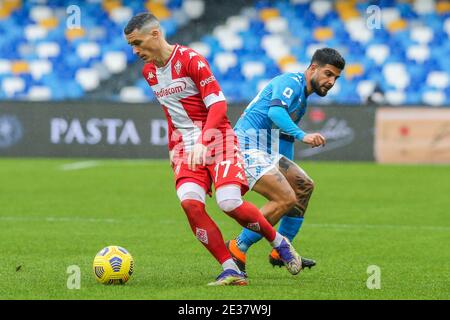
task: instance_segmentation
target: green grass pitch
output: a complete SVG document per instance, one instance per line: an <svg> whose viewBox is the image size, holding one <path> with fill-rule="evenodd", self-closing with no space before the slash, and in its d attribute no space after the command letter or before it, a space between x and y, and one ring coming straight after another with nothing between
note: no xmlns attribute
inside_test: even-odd
<svg viewBox="0 0 450 320"><path fill-rule="evenodd" d="M317 267L292 277L285 269L273 268L268 264L269 244L263 240L251 249L248 256L249 287L206 287L222 269L193 236L175 194L172 173L167 161L133 161L103 160L78 163L83 160L1 159L0 164L0 277L0 299L281 299L450 299L450 166L418 166L378 165L370 163L342 163L306 162L301 165L317 183L301 232L293 243L301 254L317 260ZM96 283L92 270L94 255L106 245L119 245L129 249L135 260L135 273L125 286L107 286ZM208 203L209 212L221 228L225 239L235 236L241 229L232 219L221 213L211 198ZM78 265L81 271L81 289L67 289L67 267ZM366 282L371 275L366 271L373 264L381 269L381 289L367 289ZM265 200L251 191L245 198L260 206Z"/></svg>

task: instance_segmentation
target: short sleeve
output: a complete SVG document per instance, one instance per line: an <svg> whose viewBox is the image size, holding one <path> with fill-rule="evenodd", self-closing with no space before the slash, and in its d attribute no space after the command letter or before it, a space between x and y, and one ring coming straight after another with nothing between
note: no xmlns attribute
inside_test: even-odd
<svg viewBox="0 0 450 320"><path fill-rule="evenodd" d="M198 54L194 52L194 54L190 60L188 67L188 76L192 79L196 86L204 103L207 108L216 102L225 101L224 95L220 87L218 82L212 72L208 63L205 58Z"/></svg>
<svg viewBox="0 0 450 320"><path fill-rule="evenodd" d="M293 75L289 74L285 74L274 80L272 84L272 93L270 106L280 106L285 107L288 112L293 112L292 107L296 107L297 103L294 103L300 98L300 92L302 87L298 79Z"/></svg>

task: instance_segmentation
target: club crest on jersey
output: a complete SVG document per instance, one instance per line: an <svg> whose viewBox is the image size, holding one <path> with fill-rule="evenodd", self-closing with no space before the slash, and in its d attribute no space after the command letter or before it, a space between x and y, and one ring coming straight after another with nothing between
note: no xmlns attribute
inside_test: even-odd
<svg viewBox="0 0 450 320"><path fill-rule="evenodd" d="M180 61L179 60L175 63L174 68L178 76L180 73L180 71L182 66Z"/></svg>

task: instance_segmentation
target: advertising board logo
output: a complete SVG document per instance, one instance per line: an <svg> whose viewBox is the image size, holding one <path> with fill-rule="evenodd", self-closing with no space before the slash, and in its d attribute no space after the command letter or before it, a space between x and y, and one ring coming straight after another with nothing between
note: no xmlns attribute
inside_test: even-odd
<svg viewBox="0 0 450 320"><path fill-rule="evenodd" d="M307 129L311 131L319 132L327 138L327 143L325 148L309 148L301 151L301 157L308 157L340 148L351 144L355 138L355 132L346 119L335 117L328 117L325 112L325 111L319 108L315 108L310 111L309 118L312 126Z"/></svg>
<svg viewBox="0 0 450 320"><path fill-rule="evenodd" d="M17 117L8 115L0 116L0 148L7 148L12 146L18 142L22 138L23 134L23 129L21 124Z"/></svg>

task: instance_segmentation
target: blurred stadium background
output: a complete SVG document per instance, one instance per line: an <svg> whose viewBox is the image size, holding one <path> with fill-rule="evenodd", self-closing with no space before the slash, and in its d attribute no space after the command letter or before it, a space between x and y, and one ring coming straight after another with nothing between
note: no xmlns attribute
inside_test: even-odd
<svg viewBox="0 0 450 320"><path fill-rule="evenodd" d="M449 267L449 166L403 164L450 164L450 1L440 0L371 1L285 0L275 1L247 0L160 0L142 1L120 0L1 0L0 5L0 185L0 251L5 262L0 265L3 279L0 298L103 298L236 299L235 291L211 291L203 286L216 276L217 265L194 240L183 217L173 188L172 175L167 159L167 126L164 115L141 73L143 63L135 58L123 35L123 27L134 14L149 10L159 18L170 42L190 46L206 56L229 102L229 116L233 123L268 80L284 71L304 72L315 49L328 46L339 50L348 62L342 76L327 97L310 96L307 113L299 125L306 131L321 131L329 140L325 148L307 149L299 143L296 156L318 185L308 212L309 218L296 242L302 253L317 260L319 266L294 280L286 273L273 271L267 262L267 247L257 245L249 259L252 285L240 292L238 298L255 299L362 299L448 299ZM136 259L136 277L124 289L97 286L90 272L93 257L99 249L115 243L128 249ZM82 290L67 290L65 269L72 264L82 266ZM367 290L367 265L378 264L383 270L382 290ZM238 226L212 206L210 211L228 239L237 233ZM150 159L146 161L104 160L100 158ZM258 205L265 203L253 193L247 196ZM192 266L181 275L179 265ZM340 161L335 163L314 160Z"/></svg>
<svg viewBox="0 0 450 320"><path fill-rule="evenodd" d="M234 122L245 106L269 80L281 72L304 72L315 49L327 46L338 49L348 62L343 75L325 99L313 94L309 99L310 112L301 125L307 130L323 130L334 143L318 155L304 150L303 157L314 159L345 160L371 160L401 162L450 162L447 132L450 100L450 2L441 0L369 1L344 0L334 1L284 0L278 1L256 0L236 0L230 3L216 0L90 0L86 1L58 0L5 0L0 2L0 95L0 156L83 156L159 158L166 157L164 117L152 92L141 74L143 63L136 58L123 36L123 27L134 14L149 10L158 17L170 42L191 46L207 58L230 104L230 117ZM118 108L113 122L105 121ZM389 150L404 148L393 156ZM119 143L122 151L109 147ZM135 145L148 146L147 153ZM396 107L393 111L376 107ZM127 125L127 115L132 123ZM422 152L425 145L430 150Z"/></svg>
<svg viewBox="0 0 450 320"><path fill-rule="evenodd" d="M247 1L239 0L228 2L212 0L156 0L142 1L120 0L90 0L86 1L60 0L3 0L0 6L0 100L33 100L102 99L127 102L149 102L156 101L145 80L140 77L141 66L123 38L122 30L127 21L136 13L149 10L159 18L170 41L193 47L208 59L230 102L249 102L268 80L282 72L305 70L315 49L326 46L338 49L348 61L344 75L326 99L311 97L311 103L363 104L373 102L395 105L417 105L446 106L450 105L449 64L450 48L450 2L443 0L388 1L318 0Z"/></svg>

